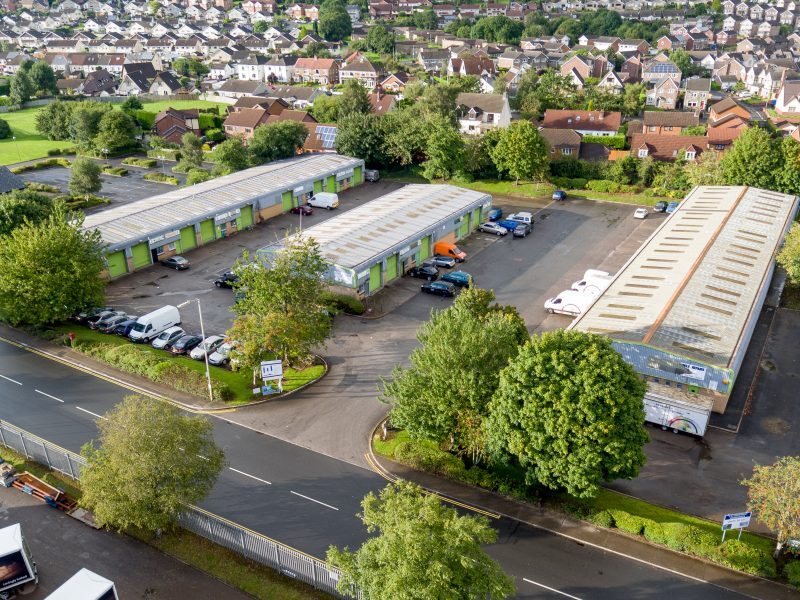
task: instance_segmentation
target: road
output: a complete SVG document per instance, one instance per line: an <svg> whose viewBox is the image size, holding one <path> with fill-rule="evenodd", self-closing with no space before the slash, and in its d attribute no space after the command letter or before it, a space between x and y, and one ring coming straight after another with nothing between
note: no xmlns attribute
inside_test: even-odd
<svg viewBox="0 0 800 600"><path fill-rule="evenodd" d="M213 416L215 441L224 449L229 463L209 497L200 505L206 509L315 556L322 557L330 544L355 548L366 538L366 531L356 516L361 498L369 491L378 491L387 483L377 474L344 461L337 460L226 421L223 415ZM659 598L675 594L687 600L742 597L730 591L684 577L507 519L494 520L500 539L488 549L517 580L520 598L570 598L591 599L632 598ZM97 436L96 420L130 393L128 389L0 341L0 418L76 452L83 444Z"/></svg>

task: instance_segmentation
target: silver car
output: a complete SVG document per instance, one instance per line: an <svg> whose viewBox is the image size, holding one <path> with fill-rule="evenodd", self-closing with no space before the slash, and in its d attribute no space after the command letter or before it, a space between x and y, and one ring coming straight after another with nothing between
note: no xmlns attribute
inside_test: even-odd
<svg viewBox="0 0 800 600"><path fill-rule="evenodd" d="M225 341L223 337L218 335L209 336L194 348L193 348L189 354L190 358L197 360L203 360L207 354L213 353Z"/></svg>
<svg viewBox="0 0 800 600"><path fill-rule="evenodd" d="M176 341L186 333L181 327L173 326L164 331L155 338L152 343L152 347L159 349L168 349Z"/></svg>
<svg viewBox="0 0 800 600"><path fill-rule="evenodd" d="M502 226L492 222L488 222L482 224L479 228L480 231L494 234L498 236L504 236L509 232L506 228Z"/></svg>

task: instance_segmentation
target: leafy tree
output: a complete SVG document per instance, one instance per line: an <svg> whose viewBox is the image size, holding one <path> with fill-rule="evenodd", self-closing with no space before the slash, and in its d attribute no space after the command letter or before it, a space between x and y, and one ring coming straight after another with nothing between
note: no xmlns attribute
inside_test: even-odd
<svg viewBox="0 0 800 600"><path fill-rule="evenodd" d="M660 188L667 191L680 192L686 192L691 188L684 165L683 160L677 160L672 163L657 163L656 170L652 183L654 187Z"/></svg>
<svg viewBox="0 0 800 600"><path fill-rule="evenodd" d="M214 171L218 174L225 174L241 170L249 167L249 158L247 148L245 147L241 138L237 136L229 139L215 147L213 154L215 162Z"/></svg>
<svg viewBox="0 0 800 600"><path fill-rule="evenodd" d="M752 477L740 482L748 488L748 509L752 511L758 519L777 534L775 557L777 559L788 540L800 538L800 458L791 456L779 458L774 464L767 466L756 465Z"/></svg>
<svg viewBox="0 0 800 600"><path fill-rule="evenodd" d="M52 68L45 62L40 60L35 62L29 71L29 75L33 89L37 93L45 95L48 94L58 94L56 83L57 78Z"/></svg>
<svg viewBox="0 0 800 600"><path fill-rule="evenodd" d="M517 95L518 103L524 115L534 117L540 116L548 109L554 108L561 109L572 108L578 105L578 92L572 80L552 70L548 70L539 76L532 75L527 78L525 89L530 90Z"/></svg>
<svg viewBox="0 0 800 600"><path fill-rule="evenodd" d="M680 48L671 52L669 56L670 61L674 63L680 70L683 76L686 77L693 74L695 70L692 59L688 52L685 50Z"/></svg>
<svg viewBox="0 0 800 600"><path fill-rule="evenodd" d="M789 279L794 283L800 283L800 224L794 223L785 238L783 246L777 257L778 264L786 270Z"/></svg>
<svg viewBox="0 0 800 600"><path fill-rule="evenodd" d="M474 39L482 39L492 42L515 45L519 44L522 35L525 27L523 23L503 15L499 16L485 17L477 20L470 30L470 37Z"/></svg>
<svg viewBox="0 0 800 600"><path fill-rule="evenodd" d="M102 115L98 125L98 132L93 141L93 146L99 150L108 150L109 152L134 146L136 143L135 133L137 129L137 125L131 116L122 111L109 111Z"/></svg>
<svg viewBox="0 0 800 600"><path fill-rule="evenodd" d="M731 149L725 154L722 160L722 167L726 182L730 185L750 185L762 188L771 189L775 188L775 177L780 168L781 157L770 134L766 130L755 127L750 127L741 134L734 142Z"/></svg>
<svg viewBox="0 0 800 600"><path fill-rule="evenodd" d="M198 502L208 495L224 465L224 455L213 439L211 421L205 416L191 416L169 403L142 396L129 396L97 422L100 436L98 448L89 443L81 449L88 465L81 472L82 504L93 511L99 525L121 528L136 527L149 531L168 529L176 525L178 517L186 504Z"/></svg>
<svg viewBox="0 0 800 600"><path fill-rule="evenodd" d="M135 96L128 96L125 101L121 105L121 109L127 113L131 113L143 109L143 105L141 101Z"/></svg>
<svg viewBox="0 0 800 600"><path fill-rule="evenodd" d="M528 337L524 322L513 307L501 306L493 303L495 298L492 291L473 288L463 290L450 308L433 312L430 320L422 325L416 336L421 345L411 353L409 368L396 366L389 380L383 382L383 400L392 404L391 417L393 424L409 431L413 437L439 442L447 440L459 450L471 453L474 459L485 453L482 427L488 405L499 383L499 373L517 353L520 346Z"/></svg>
<svg viewBox="0 0 800 600"><path fill-rule="evenodd" d="M383 167L386 160L383 147L384 141L384 135L381 118L371 114L352 113L339 121L336 142L336 151L341 154L363 159L369 168Z"/></svg>
<svg viewBox="0 0 800 600"><path fill-rule="evenodd" d="M698 157L693 161L687 162L683 167L690 187L702 185L725 185L725 179L719 153L713 150L706 150Z"/></svg>
<svg viewBox="0 0 800 600"><path fill-rule="evenodd" d="M350 114L355 113L365 114L372 111L372 106L370 102L366 88L355 79L350 79L345 82L338 104L338 118L342 118Z"/></svg>
<svg viewBox="0 0 800 600"><path fill-rule="evenodd" d="M313 41L305 46L300 53L300 56L305 57L330 58L333 56L325 44L321 42Z"/></svg>
<svg viewBox="0 0 800 600"><path fill-rule="evenodd" d="M294 121L282 121L274 123L262 125L256 128L248 148L252 164L258 165L295 156L302 147L308 135L308 129L303 123Z"/></svg>
<svg viewBox="0 0 800 600"><path fill-rule="evenodd" d="M439 500L412 483L400 481L385 488L377 498L371 491L363 500L361 517L369 532L379 534L367 540L356 552L331 547L327 554L327 561L341 570L342 576L336 586L342 594L349 594L356 585L366 600L381 600L388 597L397 600L414 600L420 598L453 599L482 598L504 599L516 593L513 579L505 574L498 563L489 557L480 545L496 542L497 533L483 516L460 516L456 510L442 505Z"/></svg>
<svg viewBox="0 0 800 600"><path fill-rule="evenodd" d="M496 180L501 177L491 157L491 153L499 140L502 133L500 129L494 128L489 130L483 136L471 136L465 141L463 168L464 172L475 179L492 180Z"/></svg>
<svg viewBox="0 0 800 600"><path fill-rule="evenodd" d="M394 47L394 36L383 24L378 23L371 26L368 31L367 38L367 46L369 50L376 53L385 54L391 53Z"/></svg>
<svg viewBox="0 0 800 600"><path fill-rule="evenodd" d="M66 102L57 100L48 104L36 113L35 120L36 130L42 135L51 140L65 140L69 138L69 127L71 122L74 103Z"/></svg>
<svg viewBox="0 0 800 600"><path fill-rule="evenodd" d="M27 222L34 225L39 223L48 217L52 210L52 202L49 197L39 193L27 190L16 190L0 195L0 236L5 236L18 227Z"/></svg>
<svg viewBox="0 0 800 600"><path fill-rule="evenodd" d="M558 330L533 337L501 373L499 386L490 406L485 428L489 448L498 457L512 459L525 469L527 484L540 484L553 489L563 489L579 498L596 495L600 483L620 478L634 478L646 461L642 448L648 439L644 426L643 398L646 386L634 371L612 347L609 338L583 332Z"/></svg>
<svg viewBox="0 0 800 600"><path fill-rule="evenodd" d="M607 179L611 180L624 185L628 185L634 183L638 180L638 175L639 163L638 159L632 156L626 156L610 164L606 174Z"/></svg>
<svg viewBox="0 0 800 600"><path fill-rule="evenodd" d="M35 91L35 89L28 73L25 71L20 70L11 80L9 96L13 104L17 105L21 105L29 100Z"/></svg>
<svg viewBox="0 0 800 600"><path fill-rule="evenodd" d="M338 118L341 96L327 95L322 94L315 99L310 112L319 123L332 123L336 122Z"/></svg>
<svg viewBox="0 0 800 600"><path fill-rule="evenodd" d="M429 30L433 30L438 28L438 17L432 8L426 8L425 10L416 12L413 15L414 24L418 29Z"/></svg>
<svg viewBox="0 0 800 600"><path fill-rule="evenodd" d="M91 101L83 101L72 107L70 123L69 127L70 139L74 142L83 150L94 148L94 142L100 130L100 124L102 119L105 114L113 110L110 104Z"/></svg>
<svg viewBox="0 0 800 600"><path fill-rule="evenodd" d="M237 288L246 293L233 307L237 316L228 334L229 338L237 340L235 353L241 367L256 370L262 359L278 357L288 364L304 364L308 362L314 348L325 340L330 330L330 320L324 310L325 306L321 295L325 288L322 278L329 268L321 255L318 244L312 239L289 237L284 240L283 247L270 257L256 256L251 264L249 254L244 254L237 267L239 277Z"/></svg>
<svg viewBox="0 0 800 600"><path fill-rule="evenodd" d="M0 316L13 325L26 324L39 326L63 320L89 306L100 306L104 298L104 285L99 276L105 267L102 250L103 245L99 232L81 231L83 215L68 213L62 203L55 203L50 215L39 223L24 222L0 240Z"/></svg>
<svg viewBox="0 0 800 600"><path fill-rule="evenodd" d="M5 119L0 119L0 139L7 139L12 136L12 131L10 126Z"/></svg>
<svg viewBox="0 0 800 600"><path fill-rule="evenodd" d="M499 171L506 173L518 183L520 179L536 180L543 178L548 169L548 146L536 128L528 121L521 121L512 124L503 131L497 144L492 151L492 158Z"/></svg>
<svg viewBox="0 0 800 600"><path fill-rule="evenodd" d="M208 171L204 169L199 168L195 168L188 171L185 184L187 186L194 185L208 180L212 178L212 174Z"/></svg>
<svg viewBox="0 0 800 600"><path fill-rule="evenodd" d="M428 139L425 150L427 158L422 164L424 177L430 180L439 179L448 179L462 168L464 156L464 141L461 135L453 126L449 120L439 118L431 123Z"/></svg>
<svg viewBox="0 0 800 600"><path fill-rule="evenodd" d="M202 148L203 144L202 140L195 134L191 132L186 132L181 139L181 159L180 164L187 172L192 169L197 169L201 167L204 157Z"/></svg>
<svg viewBox="0 0 800 600"><path fill-rule="evenodd" d="M253 27L253 33L264 33L270 26L268 22L264 20L254 22Z"/></svg>
<svg viewBox="0 0 800 600"><path fill-rule="evenodd" d="M384 151L388 159L397 165L405 166L421 162L424 158L424 153L428 138L427 118L421 114L420 105L416 104L402 110L394 110L381 117L384 133Z"/></svg>
<svg viewBox="0 0 800 600"><path fill-rule="evenodd" d="M782 157L780 169L775 173L776 185L777 190L795 195L800 194L800 144L792 138L787 136L780 143L780 150Z"/></svg>
<svg viewBox="0 0 800 600"><path fill-rule="evenodd" d="M100 191L102 187L102 181L100 177L101 167L96 163L90 159L83 157L78 157L72 164L69 186L70 193L77 196L84 195L87 200L89 195Z"/></svg>
<svg viewBox="0 0 800 600"><path fill-rule="evenodd" d="M324 0L321 5L319 10L318 29L321 36L328 41L341 41L348 37L352 32L352 24L343 0Z"/></svg>
<svg viewBox="0 0 800 600"><path fill-rule="evenodd" d="M181 57L172 62L172 68L178 75L196 78L206 75L210 70L208 66L200 60L194 57Z"/></svg>

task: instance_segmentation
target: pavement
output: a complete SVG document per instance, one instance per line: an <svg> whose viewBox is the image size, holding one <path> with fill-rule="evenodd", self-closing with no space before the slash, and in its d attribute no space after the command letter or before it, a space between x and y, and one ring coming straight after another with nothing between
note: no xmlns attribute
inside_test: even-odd
<svg viewBox="0 0 800 600"><path fill-rule="evenodd" d="M220 598L243 600L252 597L133 538L105 531L95 530L15 489L0 487L0 527L19 523L38 569L39 584L33 592L25 597L34 600L44 599L79 570L84 567L113 581L120 598L128 600L143 599L193 598L199 600L216 600Z"/></svg>

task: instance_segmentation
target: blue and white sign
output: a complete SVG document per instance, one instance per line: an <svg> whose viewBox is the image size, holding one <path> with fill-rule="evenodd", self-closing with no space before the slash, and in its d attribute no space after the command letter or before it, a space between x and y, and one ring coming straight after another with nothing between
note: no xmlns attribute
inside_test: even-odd
<svg viewBox="0 0 800 600"><path fill-rule="evenodd" d="M270 361L262 361L260 365L261 378L265 380L273 379L282 377L282 360L272 360Z"/></svg>
<svg viewBox="0 0 800 600"><path fill-rule="evenodd" d="M734 513L725 515L722 524L723 531L726 531L734 529L742 529L748 527L751 519L752 513L748 511L749 512Z"/></svg>

